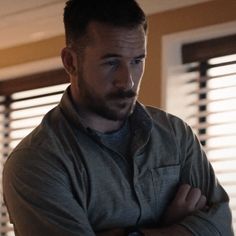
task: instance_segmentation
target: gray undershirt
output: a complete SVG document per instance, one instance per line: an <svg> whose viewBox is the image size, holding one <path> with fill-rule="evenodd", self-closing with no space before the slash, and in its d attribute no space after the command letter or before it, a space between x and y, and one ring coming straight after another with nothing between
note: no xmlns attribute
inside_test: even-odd
<svg viewBox="0 0 236 236"><path fill-rule="evenodd" d="M129 155L131 136L131 132L130 127L129 120L126 120L123 125L119 130L113 132L107 133L96 132L96 133L100 138L103 144L118 153L125 157L126 157Z"/></svg>

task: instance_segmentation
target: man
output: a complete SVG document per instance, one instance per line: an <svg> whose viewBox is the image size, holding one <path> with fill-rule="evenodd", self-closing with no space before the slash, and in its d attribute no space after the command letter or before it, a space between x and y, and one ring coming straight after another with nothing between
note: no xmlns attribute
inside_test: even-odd
<svg viewBox="0 0 236 236"><path fill-rule="evenodd" d="M62 51L62 61L72 84L65 92L59 105L45 116L42 122L29 136L24 139L12 153L5 165L3 178L4 196L15 231L17 236L77 236L81 235L90 236L98 235L103 236L143 235L150 236L168 235L185 236L195 235L208 236L233 235L231 227L231 216L228 204L228 196L216 180L214 173L198 141L189 127L179 119L158 109L144 106L137 102L137 98L144 69L146 55L147 25L145 15L134 0L120 0L114 1L98 0L69 0L66 5L64 16L66 36L66 46Z"/></svg>

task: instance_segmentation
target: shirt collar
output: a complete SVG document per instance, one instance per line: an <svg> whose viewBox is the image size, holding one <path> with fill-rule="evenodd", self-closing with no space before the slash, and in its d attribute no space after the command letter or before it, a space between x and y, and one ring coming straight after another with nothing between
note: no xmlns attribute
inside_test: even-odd
<svg viewBox="0 0 236 236"><path fill-rule="evenodd" d="M137 144L140 148L140 142L145 143L146 143L149 138L151 131L153 125L152 120L144 105L140 103L137 101L133 114L130 116L131 126L133 133L132 135L135 137ZM62 112L75 127L86 132L90 134L90 135L94 133L95 136L95 134L82 120L79 115L75 105L72 100L71 98L70 91L70 85L65 91L59 104L59 106Z"/></svg>

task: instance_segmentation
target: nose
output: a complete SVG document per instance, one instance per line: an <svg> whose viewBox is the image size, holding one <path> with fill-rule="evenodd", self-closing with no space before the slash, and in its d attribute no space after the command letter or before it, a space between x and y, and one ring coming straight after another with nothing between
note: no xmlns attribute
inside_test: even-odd
<svg viewBox="0 0 236 236"><path fill-rule="evenodd" d="M120 67L118 73L117 71L116 78L114 80L114 86L119 89L125 91L127 91L133 88L134 84L132 73L130 68L129 67L124 65L125 66Z"/></svg>

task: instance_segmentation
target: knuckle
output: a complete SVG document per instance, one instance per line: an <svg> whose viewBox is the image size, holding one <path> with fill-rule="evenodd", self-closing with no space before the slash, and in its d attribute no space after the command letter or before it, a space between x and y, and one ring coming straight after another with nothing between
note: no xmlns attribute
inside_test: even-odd
<svg viewBox="0 0 236 236"><path fill-rule="evenodd" d="M206 202L207 199L205 195L201 195L201 200L202 202Z"/></svg>
<svg viewBox="0 0 236 236"><path fill-rule="evenodd" d="M188 184L182 184L180 187L180 188L185 189L190 189L192 187Z"/></svg>
<svg viewBox="0 0 236 236"><path fill-rule="evenodd" d="M187 212L193 212L195 208L191 205L187 205L186 208Z"/></svg>
<svg viewBox="0 0 236 236"><path fill-rule="evenodd" d="M194 194L199 195L201 195L201 190L198 188L192 188L192 190L191 190Z"/></svg>

